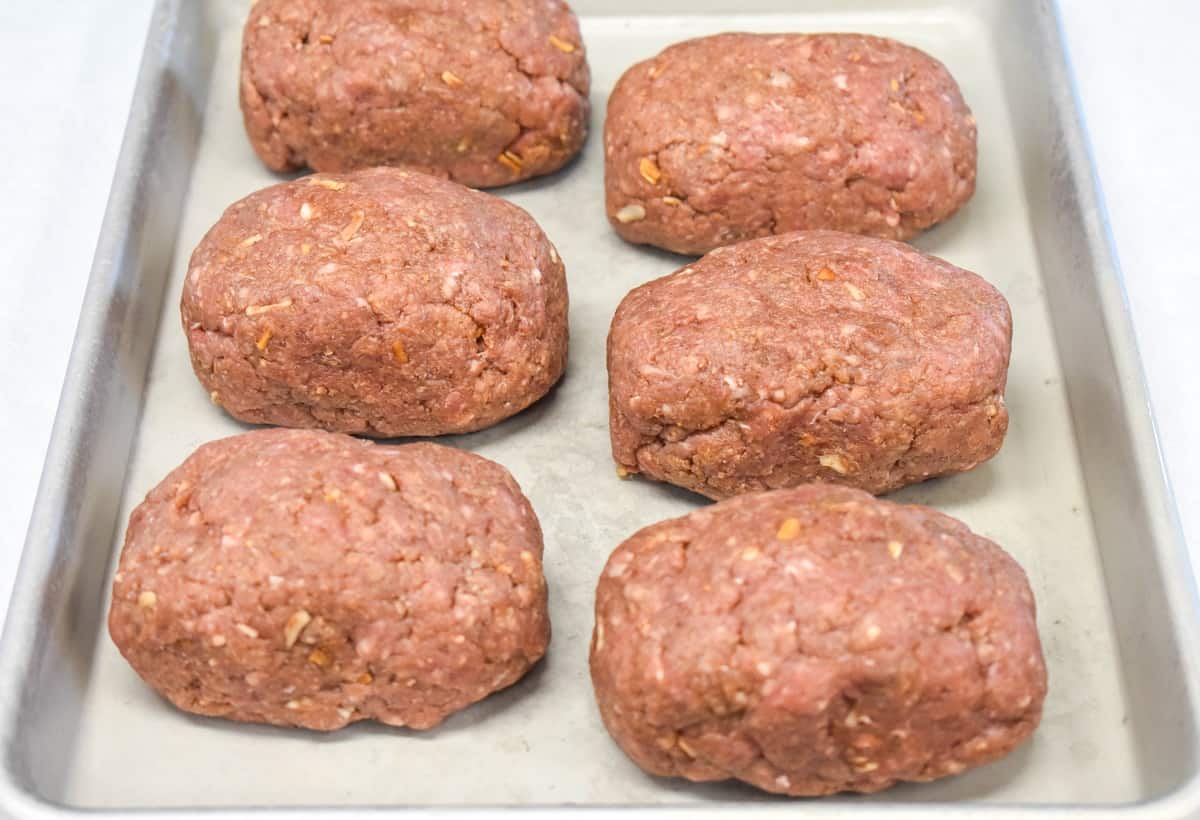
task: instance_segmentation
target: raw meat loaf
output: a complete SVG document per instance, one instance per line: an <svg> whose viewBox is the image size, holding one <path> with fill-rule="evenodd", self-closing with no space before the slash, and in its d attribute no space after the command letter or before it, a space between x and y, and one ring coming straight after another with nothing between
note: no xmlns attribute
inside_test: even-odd
<svg viewBox="0 0 1200 820"><path fill-rule="evenodd" d="M1010 354L1011 316L1006 299L981 277L895 241L815 230L755 240L717 250L680 271L637 288L625 297L614 316L608 341L611 434L614 456L621 469L679 485L714 498L817 481L838 482L880 494L937 475L967 470L997 453L1009 421L1003 397Z"/></svg>
<svg viewBox="0 0 1200 820"><path fill-rule="evenodd" d="M426 730L453 713L518 680L545 653L550 631L542 566L542 535L532 507L504 468L479 456L430 443L384 446L325 432L274 429L249 433L204 445L153 489L131 516L113 588L109 627L113 641L140 677L180 709L209 716L330 731L363 719Z"/></svg>
<svg viewBox="0 0 1200 820"><path fill-rule="evenodd" d="M609 100L605 131L607 213L618 233L631 242L652 244L680 253L697 254L745 239L802 229L832 229L904 240L955 213L973 194L976 170L976 125L954 79L941 63L921 51L889 39L856 34L779 35L730 33L682 42L625 72Z"/></svg>
<svg viewBox="0 0 1200 820"><path fill-rule="evenodd" d="M557 171L581 149L587 133L589 73L577 20L562 0L257 0L244 29L241 75L241 105L251 144L266 165L279 172L308 166L318 171L344 171L379 165L410 165L477 188L502 185Z"/></svg>
<svg viewBox="0 0 1200 820"><path fill-rule="evenodd" d="M521 209L498 198L416 172L382 168L341 175L316 175L264 189L231 206L204 238L192 256L182 297L182 318L195 371L215 402L242 421L297 427L313 427L378 437L461 433L481 429L516 413L542 397L563 373L567 352L567 291L563 263L535 221Z"/></svg>
<svg viewBox="0 0 1200 820"><path fill-rule="evenodd" d="M603 721L621 748L647 772L699 781L738 779L772 792L798 796L877 791L900 781L928 781L998 759L1027 738L1039 723L1047 682L1031 591L1022 568L1000 548L953 519L927 508L889 503L845 487L808 486L739 497L642 530L614 551L599 581L591 656L592 678Z"/></svg>

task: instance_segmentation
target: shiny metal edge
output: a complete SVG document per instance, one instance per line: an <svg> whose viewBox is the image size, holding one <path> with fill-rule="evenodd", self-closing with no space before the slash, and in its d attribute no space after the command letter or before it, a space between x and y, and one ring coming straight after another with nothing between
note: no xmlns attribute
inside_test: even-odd
<svg viewBox="0 0 1200 820"><path fill-rule="evenodd" d="M147 235L146 217L152 208L167 216L174 207L176 223L186 188L147 172L163 128L170 124L172 95L171 48L186 0L159 0L152 16L129 117L103 221L25 543L0 644L0 815L15 817L58 817L79 814L38 799L27 786L30 774L14 765L27 692L46 656L42 649L52 638L72 564L80 561L70 550L78 539L91 478L113 452L121 454L121 485L139 415L146 367L120 369L139 320L124 272L128 266L142 264L141 252ZM120 407L120 394L132 381L137 394L136 407ZM114 507L107 516L115 528L117 511Z"/></svg>
<svg viewBox="0 0 1200 820"><path fill-rule="evenodd" d="M137 259L144 232L141 218L152 204L161 209L163 192L146 172L167 104L161 91L169 78L170 50L187 0L159 0L154 15L71 356L4 633L0 640L0 786L0 812L4 816L45 820L77 817L247 820L395 816L410 818L486 817L506 807L451 808L343 807L150 810L107 812L74 809L45 802L29 791L12 762L26 683L31 681L39 658L38 647L50 638L47 613L54 608L69 556L64 554L78 529L86 481L95 469L95 440L102 433L108 449L127 454L137 422L136 411L114 430L102 423L116 403L110 383L123 340L111 330L121 327L127 305L116 288L121 266ZM1119 268L1066 53L1057 2L1029 0L1036 5L1038 47L1049 53L1046 69L1067 154L1065 170L1076 197L1114 359L1141 487L1152 508L1153 547L1164 571L1164 589L1183 660L1190 714L1200 717L1200 599L1163 460L1131 319L1124 277ZM819 817L875 815L897 818L954 817L977 819L1038 816L1049 818L1200 818L1200 772L1198 768L1186 782L1165 797L1144 803L1111 806L995 805L977 804L902 805L811 802L755 807L754 814L804 814ZM707 816L731 812L729 806L631 807L525 808L539 817L683 817ZM186 185L173 204L178 211Z"/></svg>
<svg viewBox="0 0 1200 820"><path fill-rule="evenodd" d="M1133 321L1127 279L1122 268L1098 173L1063 27L1060 0L1049 0L1042 19L1043 37L1055 52L1049 66L1057 104L1071 181L1074 186L1102 304L1103 323L1111 340L1120 389L1127 412L1126 420L1133 442L1138 481L1154 514L1149 517L1154 549L1164 572L1162 582L1174 628L1188 700L1187 708L1194 720L1200 715L1200 587L1187 545L1158 430ZM1171 819L1200 818L1200 741L1193 741L1193 767L1190 777L1171 792L1157 799L1118 809L1118 816Z"/></svg>

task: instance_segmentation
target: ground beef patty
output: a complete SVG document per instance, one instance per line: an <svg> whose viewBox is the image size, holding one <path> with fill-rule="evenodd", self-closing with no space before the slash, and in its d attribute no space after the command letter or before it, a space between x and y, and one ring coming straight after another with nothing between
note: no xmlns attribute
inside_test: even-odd
<svg viewBox="0 0 1200 820"><path fill-rule="evenodd" d="M244 29L240 101L249 138L264 163L278 172L308 166L321 171L343 171L378 165L411 165L478 188L501 185L556 171L581 149L587 132L589 72L576 18L562 0L257 0Z"/></svg>
<svg viewBox="0 0 1200 820"><path fill-rule="evenodd" d="M849 488L811 486L743 496L643 529L615 550L599 580L591 658L592 677L602 718L617 743L647 772L702 781L735 778L772 792L801 796L876 791L903 780L927 781L995 760L1027 738L1039 723L1047 677L1036 627L1034 599L1022 569L999 547L955 520L928 508L893 504Z"/></svg>
<svg viewBox="0 0 1200 820"><path fill-rule="evenodd" d="M998 452L1009 421L1003 398L1010 352L1011 316L1004 297L980 277L895 241L815 230L766 238L719 249L682 270L632 290L617 309L608 340L611 445L621 471L637 472L717 498L748 491L786 487L813 481L837 482L880 493L938 475L968 470Z"/></svg>
<svg viewBox="0 0 1200 820"><path fill-rule="evenodd" d="M605 128L607 211L616 230L629 241L655 245L681 253L698 254L739 240L801 229L833 229L905 240L953 214L973 194L976 169L976 125L953 78L941 63L921 51L892 40L856 34L783 35L730 33L682 42L625 72L610 98Z"/></svg>
<svg viewBox="0 0 1200 820"><path fill-rule="evenodd" d="M195 372L215 401L239 420L296 427L316 427L371 436L434 435L478 430L514 414L543 396L564 372L567 347L567 292L563 263L531 216L503 200L419 173L381 168L340 175L318 175L264 189L231 206L204 238L192 256L182 296L182 316Z"/></svg>
<svg viewBox="0 0 1200 820"><path fill-rule="evenodd" d="M204 445L153 489L131 516L114 584L109 627L113 641L140 677L185 712L330 731L362 719L427 730L454 712L518 680L545 653L550 631L542 566L542 534L533 510L505 468L478 456L430 443L384 446L325 432L274 429L249 433Z"/></svg>

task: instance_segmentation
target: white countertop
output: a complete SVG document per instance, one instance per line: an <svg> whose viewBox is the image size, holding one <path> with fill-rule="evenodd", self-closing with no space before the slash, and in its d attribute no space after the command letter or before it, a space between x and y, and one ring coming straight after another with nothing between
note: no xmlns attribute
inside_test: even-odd
<svg viewBox="0 0 1200 820"><path fill-rule="evenodd" d="M0 478L0 614L5 611L37 485L126 118L153 0L53 0L47 3L0 3L0 48L7 70L0 77L0 157L4 157L4 197L0 197L0 244L5 262L0 279L0 380L8 389L0 408L0 450L5 468ZM1194 249L1200 181L1200 94L1196 84L1194 33L1200 26L1200 4L1147 0L1136 3L1060 0L1080 93L1130 299L1162 445L1193 555L1200 558L1200 407L1200 322L1191 314L1200 297L1200 269Z"/></svg>

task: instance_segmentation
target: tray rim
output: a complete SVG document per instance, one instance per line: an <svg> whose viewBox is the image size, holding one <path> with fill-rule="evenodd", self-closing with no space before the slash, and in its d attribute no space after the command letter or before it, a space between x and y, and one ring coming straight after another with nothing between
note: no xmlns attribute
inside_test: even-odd
<svg viewBox="0 0 1200 820"><path fill-rule="evenodd" d="M150 150L155 116L154 91L169 64L168 49L185 0L156 0L76 331L0 644L0 682L23 683L32 661L32 649L45 630L38 623L43 591L53 582L56 554L36 547L59 540L75 486L71 476L86 459L88 404L104 374L96 367L108 341L104 324L111 288L131 234L132 220L141 191L138 172ZM1077 183L1083 226L1092 256L1104 327L1122 343L1111 349L1135 447L1135 467L1147 504L1168 610L1179 631L1181 666L1192 712L1200 720L1200 588L1186 544L1154 414L1131 313L1127 278L1122 271L1065 37L1059 0L1036 3L1040 39L1051 47L1049 85L1063 90L1060 106L1068 166ZM25 788L9 765L20 712L20 691L0 686L0 815L41 820L93 817L140 817L167 820L252 820L401 815L407 818L483 817L515 808L507 805L463 807L369 806L319 806L97 810L60 805ZM1200 817L1200 765L1174 790L1148 801L1090 806L1063 804L905 803L806 802L754 806L753 812L777 814L802 810L815 816L828 817L867 812L895 818L955 817L1000 819L1035 812L1057 818L1148 816L1166 818ZM591 818L716 815L730 810L730 805L642 806L546 806L518 808L547 817L587 815Z"/></svg>

